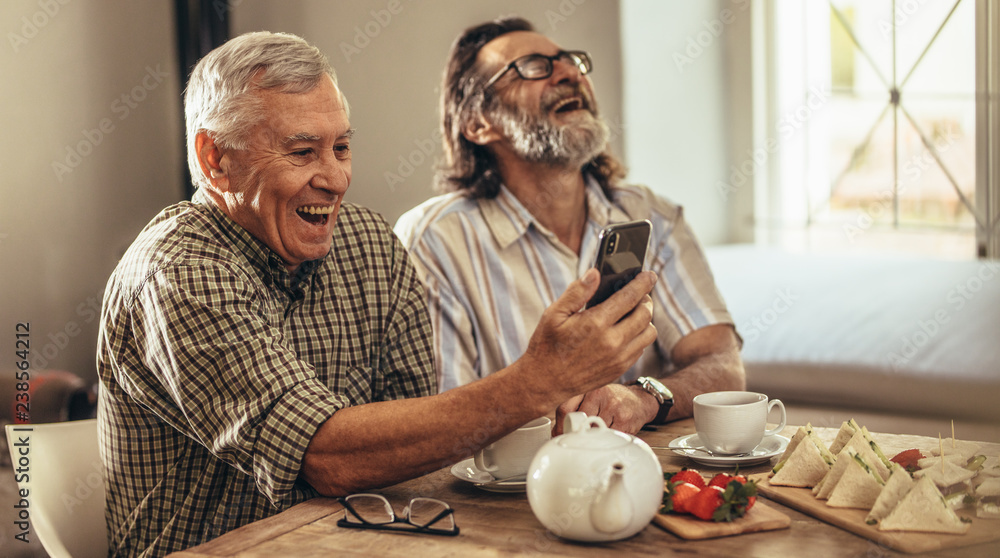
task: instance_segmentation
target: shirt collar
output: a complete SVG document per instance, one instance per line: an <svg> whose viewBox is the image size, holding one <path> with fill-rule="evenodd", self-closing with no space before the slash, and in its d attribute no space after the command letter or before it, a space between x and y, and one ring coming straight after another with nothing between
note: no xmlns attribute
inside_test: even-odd
<svg viewBox="0 0 1000 558"><path fill-rule="evenodd" d="M496 242L501 249L505 249L516 241L533 227L543 234L555 240L554 234L538 222L532 214L505 185L501 185L499 193L495 198L478 200L480 210ZM621 222L630 219L623 211L608 200L597 181L589 174L584 174L587 202L588 220L596 224L598 228L603 227L612 222Z"/></svg>
<svg viewBox="0 0 1000 558"><path fill-rule="evenodd" d="M308 290L315 271L324 258L305 262L298 267L295 273L289 273L282 259L264 243L230 218L199 188L192 197L192 202L196 204L216 222L232 244L233 248L244 256L267 286L276 285L292 294L294 298L300 298Z"/></svg>
<svg viewBox="0 0 1000 558"><path fill-rule="evenodd" d="M588 220L593 222L597 228L602 228L612 223L619 223L631 219L621 208L606 197L602 188L595 178L588 174L586 177L586 190L588 210Z"/></svg>

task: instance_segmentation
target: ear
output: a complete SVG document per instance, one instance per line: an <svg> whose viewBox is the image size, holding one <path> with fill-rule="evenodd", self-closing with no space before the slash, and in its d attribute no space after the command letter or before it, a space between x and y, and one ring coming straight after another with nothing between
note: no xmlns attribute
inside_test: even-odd
<svg viewBox="0 0 1000 558"><path fill-rule="evenodd" d="M229 187L229 178L223 162L224 153L209 132L202 130L197 133L195 140L195 147L202 173L209 181L214 188L221 192L227 191Z"/></svg>
<svg viewBox="0 0 1000 558"><path fill-rule="evenodd" d="M481 114L477 114L466 124L462 130L462 135L469 141L475 144L484 146L502 139L497 130Z"/></svg>

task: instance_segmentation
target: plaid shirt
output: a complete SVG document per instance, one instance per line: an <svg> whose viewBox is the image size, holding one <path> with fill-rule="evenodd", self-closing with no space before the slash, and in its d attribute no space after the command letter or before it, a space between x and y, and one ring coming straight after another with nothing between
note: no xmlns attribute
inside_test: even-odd
<svg viewBox="0 0 1000 558"><path fill-rule="evenodd" d="M471 199L458 192L437 197L404 214L394 228L410 251L428 291L428 304L435 333L436 366L440 390L445 390L474 381L508 366L522 356L544 310L563 293L570 283L594 265L598 248L598 233L605 225L637 219L650 219L653 229L645 267L660 276L651 294L654 306L653 321L659 337L619 381L624 383L642 376L662 377L675 370L669 353L684 335L707 325L733 323L697 240L684 219L682 209L641 186L626 186L615 189L614 200L609 202L594 179L588 176L586 193L588 214L579 256L568 248L527 209L505 186L494 199Z"/></svg>
<svg viewBox="0 0 1000 558"><path fill-rule="evenodd" d="M317 494L298 477L305 450L317 428L340 408L371 402L434 394L432 336L421 287L406 253L383 219L367 209L344 203L334 229L333 250L323 259L305 263L291 276L273 252L203 198L198 203L183 202L163 210L139 235L112 275L105 294L97 358L102 386L99 411L101 451L107 477L107 516L111 555L157 556L199 544L237 527L272 515Z"/></svg>

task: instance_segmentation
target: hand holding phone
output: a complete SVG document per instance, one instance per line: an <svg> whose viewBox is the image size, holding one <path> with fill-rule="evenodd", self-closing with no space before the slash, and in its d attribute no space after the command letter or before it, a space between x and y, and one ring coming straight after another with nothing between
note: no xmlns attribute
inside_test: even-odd
<svg viewBox="0 0 1000 558"><path fill-rule="evenodd" d="M599 246L595 266L599 271L601 276L600 285L586 307L589 308L601 303L624 286L642 271L643 264L651 231L651 223L647 220L638 220L629 222L609 225L599 233Z"/></svg>

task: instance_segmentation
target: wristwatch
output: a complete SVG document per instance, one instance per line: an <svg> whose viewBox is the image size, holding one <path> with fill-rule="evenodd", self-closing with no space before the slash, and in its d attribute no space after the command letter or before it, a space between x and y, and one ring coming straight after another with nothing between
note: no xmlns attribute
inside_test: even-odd
<svg viewBox="0 0 1000 558"><path fill-rule="evenodd" d="M664 384L655 378L649 377L640 377L635 381L642 389L653 396L660 403L660 409L657 415L650 423L655 425L664 424L666 421L666 417L673 405L673 394Z"/></svg>

